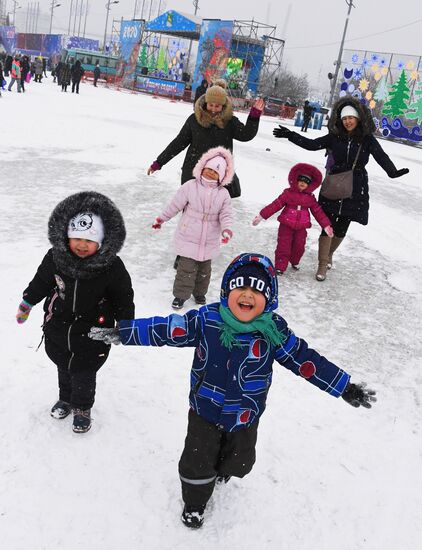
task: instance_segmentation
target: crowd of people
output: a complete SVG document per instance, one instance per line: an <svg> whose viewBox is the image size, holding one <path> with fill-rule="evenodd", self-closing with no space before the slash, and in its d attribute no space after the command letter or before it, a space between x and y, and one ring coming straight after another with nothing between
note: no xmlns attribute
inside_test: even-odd
<svg viewBox="0 0 422 550"><path fill-rule="evenodd" d="M111 344L187 347L195 348L191 371L187 436L179 464L183 501L182 522L190 528L199 528L203 523L207 504L217 483L227 483L231 476L244 477L253 468L259 420L265 409L274 360L333 397L341 397L352 406L369 408L376 399L374 391L359 383L352 383L348 373L310 347L305 340L296 336L276 311L278 304L278 280L285 274L289 264L296 270L305 251L306 231L311 225L310 212L322 228L319 243L317 281L323 282L333 261L333 254L343 241L352 222L368 224L369 188L366 167L371 154L392 179L405 175L409 169L397 169L374 136L374 127L370 111L360 102L350 97L340 99L333 107L326 135L310 140L281 125L272 132L304 149L327 152L327 175L350 173L352 187L350 196L334 197L321 192L318 199L312 194L322 184L323 176L316 167L306 163L295 164L290 170L287 187L273 202L264 206L251 222L254 227L278 212L279 227L273 264L267 250L260 252L240 252L229 264L223 276L219 301L208 303L207 292L212 274L211 265L223 245L234 237L232 200L240 195L240 184L233 167L233 144L235 140L247 142L256 136L264 106L263 99L256 100L244 125L236 116L223 81L204 87L181 131L147 169L150 176L188 147L182 168L181 187L152 223L152 230L160 230L165 222L181 213L174 240L174 250L178 254L172 308L179 311L191 295L199 308L167 317L135 318L134 297L130 275L117 254L123 245L126 233L123 219L114 202L97 192L83 192L70 196L56 206L48 221L48 233L51 246L22 296L16 317L19 324L27 320L33 307L44 299L44 330L46 353L58 369L59 400L51 408L51 416L61 420L73 412L73 432L85 434L91 427L91 409L95 402L96 374L108 358ZM61 65L55 72L58 83L66 90L70 78L79 72Z"/></svg>
<svg viewBox="0 0 422 550"><path fill-rule="evenodd" d="M4 53L0 55L0 97L2 88L12 91L16 81L16 88L18 93L25 92L25 84L27 84L32 80L38 83L42 83L43 78L48 78L47 69L49 69L54 82L60 86L62 91L66 92L68 87L72 83L71 92L79 95L79 87L85 71L79 59L71 63L59 61L55 63L41 56L31 57L27 55L22 55L18 53L10 56ZM97 82L100 76L100 71L98 63L94 70L94 86L97 86ZM8 84L6 78L10 78Z"/></svg>

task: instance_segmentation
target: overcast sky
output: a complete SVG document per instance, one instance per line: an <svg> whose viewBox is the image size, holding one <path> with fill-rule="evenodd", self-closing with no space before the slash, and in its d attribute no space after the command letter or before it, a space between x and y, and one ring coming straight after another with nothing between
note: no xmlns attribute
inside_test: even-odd
<svg viewBox="0 0 422 550"><path fill-rule="evenodd" d="M326 85L328 72L334 69L333 62L337 57L348 8L345 0L199 0L199 8L198 15L203 18L211 18L247 20L253 19L276 26L276 37L286 39L284 60L292 71L299 74L308 73L310 81L314 84ZM422 0L354 0L347 33L345 48L366 49L376 51L422 55ZM89 9L87 19L86 36L102 39L106 17L105 0L89 0ZM157 16L159 6L187 13L194 13L193 0L153 0L152 15ZM68 31L70 0L56 0L62 5L54 10L53 32ZM129 19L133 17L136 0L120 0L118 4L111 6L110 25L112 17ZM47 24L49 23L50 0L39 0L41 9L44 11ZM20 19L26 14L27 0L22 0L20 14ZM150 0L145 0L144 17L148 18L149 12ZM137 0L139 18L143 0ZM12 0L8 0L8 10L12 10Z"/></svg>

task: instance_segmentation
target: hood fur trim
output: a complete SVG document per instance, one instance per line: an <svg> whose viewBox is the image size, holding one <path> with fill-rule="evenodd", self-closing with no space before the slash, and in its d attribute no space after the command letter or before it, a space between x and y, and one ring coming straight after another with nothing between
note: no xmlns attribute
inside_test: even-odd
<svg viewBox="0 0 422 550"><path fill-rule="evenodd" d="M347 96L341 98L334 104L330 118L328 122L328 129L330 133L340 137L347 137L347 132L344 127L341 120L341 111L345 106L350 105L358 111L359 115L359 121L358 126L355 132L357 137L363 138L363 137L372 135L375 131L375 125L370 110L357 99L351 96Z"/></svg>
<svg viewBox="0 0 422 550"><path fill-rule="evenodd" d="M303 192L311 194L316 189L321 185L322 179L322 175L318 168L312 165L304 163L298 163L292 167L289 173L288 178L289 184L292 189L297 190L297 180L298 176L303 174L307 175L311 178L311 182Z"/></svg>
<svg viewBox="0 0 422 550"><path fill-rule="evenodd" d="M193 175L196 180L200 179L202 172L207 162L212 158L218 155L222 156L225 160L227 164L226 172L224 177L220 183L220 185L225 186L229 184L232 180L234 175L234 169L233 156L229 150L221 146L209 149L206 153L204 153L198 161L193 170Z"/></svg>
<svg viewBox="0 0 422 550"><path fill-rule="evenodd" d="M59 203L52 212L48 224L48 237L53 247L53 259L60 271L73 278L88 279L94 278L100 273L104 271L114 262L116 255L123 245L126 235L125 227L122 215L114 203L107 197L96 192L81 192L70 196ZM82 259L74 255L69 249L67 233L70 219L80 212L91 212L101 218L104 226L104 237L101 248L92 256Z"/></svg>
<svg viewBox="0 0 422 550"><path fill-rule="evenodd" d="M231 101L229 97L227 97L227 101L223 108L221 112L214 116L211 115L206 109L205 93L196 102L194 108L194 112L196 120L198 124L205 128L209 128L213 125L215 125L221 129L223 129L233 116L233 106Z"/></svg>

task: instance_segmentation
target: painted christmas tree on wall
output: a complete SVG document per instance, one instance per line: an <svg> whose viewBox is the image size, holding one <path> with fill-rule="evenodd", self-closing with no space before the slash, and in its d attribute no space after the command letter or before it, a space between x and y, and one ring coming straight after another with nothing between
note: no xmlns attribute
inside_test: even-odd
<svg viewBox="0 0 422 550"><path fill-rule="evenodd" d="M410 91L407 82L405 71L403 69L400 76L390 89L388 101L385 102L382 111L384 115L392 119L399 117L405 113L408 109L407 102L410 96Z"/></svg>
<svg viewBox="0 0 422 550"><path fill-rule="evenodd" d="M419 84L419 89L414 92L415 101L409 105L410 112L407 113L406 118L416 120L417 124L422 124L422 81Z"/></svg>

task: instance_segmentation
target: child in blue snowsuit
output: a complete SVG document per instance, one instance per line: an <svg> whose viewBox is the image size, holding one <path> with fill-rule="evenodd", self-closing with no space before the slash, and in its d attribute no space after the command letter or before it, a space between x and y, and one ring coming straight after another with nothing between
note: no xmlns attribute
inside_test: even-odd
<svg viewBox="0 0 422 550"><path fill-rule="evenodd" d="M255 449L259 419L265 409L267 393L271 385L274 360L334 397L342 397L353 406L370 408L376 392L365 388L364 384L352 384L348 374L312 349L289 329L285 320L273 311L278 307L278 288L275 268L268 258L259 254L243 253L233 260L223 276L220 301L180 315L119 321L118 329L92 328L90 338L127 345L193 347L195 351L191 372L188 427L184 450L179 462L179 468L184 506L182 520L188 527L197 528L203 524L205 507L213 492L216 481L227 482L230 476L243 477L250 472L255 461Z"/></svg>

